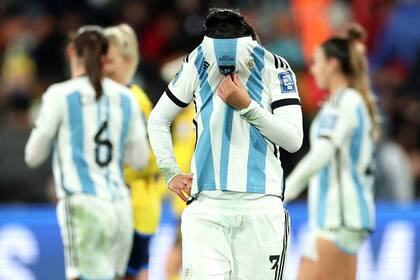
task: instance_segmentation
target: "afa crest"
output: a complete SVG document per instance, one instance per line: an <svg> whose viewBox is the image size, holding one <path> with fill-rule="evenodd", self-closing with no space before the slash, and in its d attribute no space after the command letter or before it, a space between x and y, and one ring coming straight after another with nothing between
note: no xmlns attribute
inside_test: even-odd
<svg viewBox="0 0 420 280"><path fill-rule="evenodd" d="M249 58L245 63L246 67L250 70L252 70L255 66L255 61L251 58Z"/></svg>

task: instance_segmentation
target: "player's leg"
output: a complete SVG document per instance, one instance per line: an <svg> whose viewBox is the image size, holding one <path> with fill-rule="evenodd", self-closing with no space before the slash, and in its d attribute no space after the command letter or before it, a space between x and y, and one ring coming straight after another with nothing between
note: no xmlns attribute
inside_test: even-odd
<svg viewBox="0 0 420 280"><path fill-rule="evenodd" d="M151 235L144 235L134 231L133 240L133 244L131 249L130 258L129 258L127 270L125 275L124 280L147 280L148 275L149 253L149 247Z"/></svg>
<svg viewBox="0 0 420 280"><path fill-rule="evenodd" d="M275 197L260 198L258 204L254 204L250 201L250 208L241 214L242 218L237 229L232 237L233 249L234 271L231 279L260 279L275 280L282 279L287 255L287 249L289 241L290 225L289 217L287 212L283 207L280 199ZM264 205L262 209L260 205Z"/></svg>
<svg viewBox="0 0 420 280"><path fill-rule="evenodd" d="M108 250L106 241L109 237L107 231L106 217L109 213L108 205L104 205L102 201L94 197L83 195L76 195L64 199L60 201L57 207L58 218L65 252L66 274L66 279L96 279L100 278L109 279L114 279L115 271L109 263L107 253Z"/></svg>
<svg viewBox="0 0 420 280"><path fill-rule="evenodd" d="M322 279L320 275L319 270L317 266L317 262L314 261L305 257L302 257L299 268L298 273L297 280L320 280Z"/></svg>
<svg viewBox="0 0 420 280"><path fill-rule="evenodd" d="M211 198L204 198L200 197L186 208L182 215L181 229L182 235L182 250L183 280L229 280L231 271L231 251L226 229L229 228L229 222L222 213L217 213L215 209L209 208L205 200Z"/></svg>
<svg viewBox="0 0 420 280"><path fill-rule="evenodd" d="M317 243L319 258L319 267L323 279L335 279L352 280L356 278L357 253L369 235L369 231L359 230L352 230L344 228L341 228L335 231L321 230L317 231Z"/></svg>
<svg viewBox="0 0 420 280"><path fill-rule="evenodd" d="M322 280L355 280L355 275L356 261L357 259L355 255L351 255L344 252L336 246L335 242L333 241L321 238L317 238L317 244L319 256L318 264L321 272Z"/></svg>
<svg viewBox="0 0 420 280"><path fill-rule="evenodd" d="M314 233L310 233L307 237L305 244L305 251L300 263L297 279L300 280L321 280L320 272L317 265L318 255L316 245L316 238Z"/></svg>

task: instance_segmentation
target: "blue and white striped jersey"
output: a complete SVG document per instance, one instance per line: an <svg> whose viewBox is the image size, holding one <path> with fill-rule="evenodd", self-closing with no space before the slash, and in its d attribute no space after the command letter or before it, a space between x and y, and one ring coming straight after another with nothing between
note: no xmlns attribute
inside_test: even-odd
<svg viewBox="0 0 420 280"><path fill-rule="evenodd" d="M97 102L95 98L95 92L88 78L83 76L50 86L43 96L41 109L26 149L26 160L29 164L34 166L48 156L49 150L53 145L53 170L57 192L59 198L78 193L92 195L109 200L114 200L129 196L123 174L123 164L127 161L134 166L141 167L147 163L149 153L146 135L145 123L139 110L136 101L128 88L107 78L102 81L103 95ZM47 151L42 151L45 146Z"/></svg>
<svg viewBox="0 0 420 280"><path fill-rule="evenodd" d="M204 191L220 190L282 196L284 190L283 171L279 157L279 148L264 136L256 127L252 125L235 109L223 102L216 92L219 85L224 77L222 71L235 71L246 87L251 98L260 107L271 114L278 108L290 105L300 105L295 75L286 61L266 50L250 37L244 37L232 39L216 39L204 37L203 42L191 53L185 59L181 69L166 90L166 95L177 105L183 107L194 101L196 112L193 122L195 126L197 138L196 147L192 162L191 171L194 175L192 194ZM155 150L158 160L160 155ZM152 135L149 134L153 145ZM300 107L298 113L301 114Z"/></svg>
<svg viewBox="0 0 420 280"><path fill-rule="evenodd" d="M363 229L370 230L374 228L374 207L372 166L374 143L371 134L372 124L366 107L359 93L353 89L348 88L332 96L323 106L311 125L310 140L313 146L321 137L329 138L336 147L335 157L319 172L311 180L309 186L309 198L310 220L313 225L322 228L335 228L344 227L352 229Z"/></svg>

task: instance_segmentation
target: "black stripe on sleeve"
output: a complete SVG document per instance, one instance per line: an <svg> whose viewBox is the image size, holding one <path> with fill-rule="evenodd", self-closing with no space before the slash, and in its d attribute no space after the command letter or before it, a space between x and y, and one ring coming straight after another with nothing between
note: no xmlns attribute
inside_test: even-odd
<svg viewBox="0 0 420 280"><path fill-rule="evenodd" d="M284 66L281 67L288 69L290 68L290 67L286 61L284 59L280 58L281 61Z"/></svg>
<svg viewBox="0 0 420 280"><path fill-rule="evenodd" d="M184 108L188 106L190 104L186 103L185 103L180 100L171 92L169 88L168 87L165 91L168 97L178 106L182 108Z"/></svg>
<svg viewBox="0 0 420 280"><path fill-rule="evenodd" d="M277 58L280 60L280 67L283 68L285 67L283 60L281 58Z"/></svg>
<svg viewBox="0 0 420 280"><path fill-rule="evenodd" d="M280 107L292 105L301 105L301 103L299 99L297 98L289 98L287 99L283 99L275 101L272 104L271 102L271 107L272 111Z"/></svg>
<svg viewBox="0 0 420 280"><path fill-rule="evenodd" d="M274 54L273 54L275 66L277 69L279 66L279 64L277 56Z"/></svg>

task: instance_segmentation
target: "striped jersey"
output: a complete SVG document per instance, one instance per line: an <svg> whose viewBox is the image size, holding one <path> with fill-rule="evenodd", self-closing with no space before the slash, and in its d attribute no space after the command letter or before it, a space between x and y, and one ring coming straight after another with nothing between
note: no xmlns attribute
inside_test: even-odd
<svg viewBox="0 0 420 280"><path fill-rule="evenodd" d="M309 202L310 220L312 224L318 227L332 229L342 227L359 230L372 230L374 226L374 214L373 181L372 168L374 144L371 134L372 124L366 106L359 93L353 89L347 88L329 98L322 107L312 124L310 132L311 146L322 138L329 138L336 147L335 157L311 179L309 186Z"/></svg>
<svg viewBox="0 0 420 280"><path fill-rule="evenodd" d="M264 49L258 42L249 37L245 37L230 39L216 39L204 37L202 43L191 53L185 59L181 69L167 88L166 93L173 102L182 107L186 107L190 102L194 102L195 108L195 116L193 121L196 131L196 147L193 157L191 171L194 175L192 194L204 191L218 190L283 196L284 187L282 166L279 157L279 148L262 135L257 128L241 117L238 111L224 102L218 95L216 91L225 74L235 72L248 90L250 97L264 109L271 113L277 107L293 104L300 104L295 75L286 61Z"/></svg>
<svg viewBox="0 0 420 280"><path fill-rule="evenodd" d="M129 143L142 138L146 139L146 128L134 97L128 88L107 78L102 81L103 93L102 97L96 101L95 92L89 80L85 75L65 82L52 85L43 96L41 110L36 122L36 129L48 134L54 137L53 158L53 170L58 197L62 198L68 195L80 193L92 195L109 200L115 200L127 197L129 193L124 180L123 166ZM139 153L138 157L143 157Z"/></svg>

